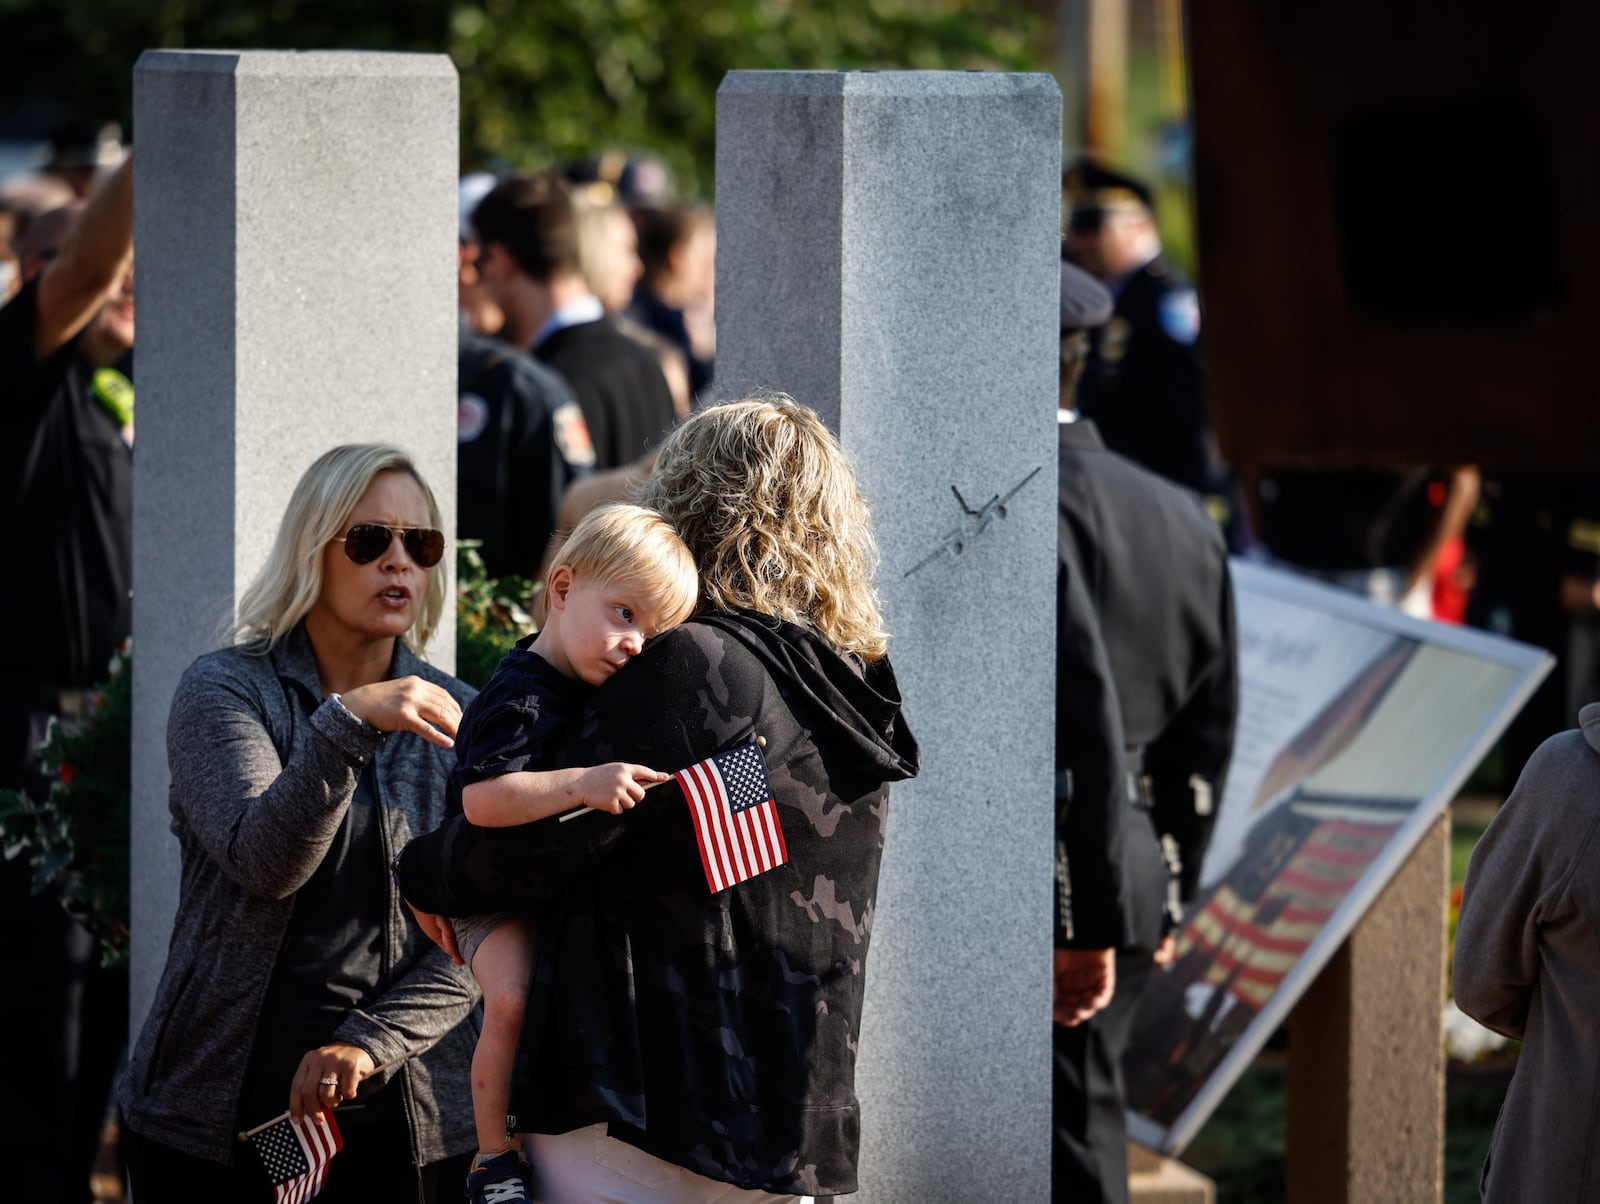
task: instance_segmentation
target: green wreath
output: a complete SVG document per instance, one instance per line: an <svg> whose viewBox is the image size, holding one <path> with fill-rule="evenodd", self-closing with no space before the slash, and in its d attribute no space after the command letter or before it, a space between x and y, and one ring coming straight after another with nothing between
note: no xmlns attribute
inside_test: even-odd
<svg viewBox="0 0 1600 1204"><path fill-rule="evenodd" d="M103 966L122 966L128 958L131 740L131 679L129 645L126 641L111 663L108 680L94 691L90 707L71 728L52 718L40 755L44 773L52 780L46 799L38 804L19 791L0 791L0 842L8 859L24 857L32 867L32 890L37 895L58 882L62 907L98 941Z"/></svg>

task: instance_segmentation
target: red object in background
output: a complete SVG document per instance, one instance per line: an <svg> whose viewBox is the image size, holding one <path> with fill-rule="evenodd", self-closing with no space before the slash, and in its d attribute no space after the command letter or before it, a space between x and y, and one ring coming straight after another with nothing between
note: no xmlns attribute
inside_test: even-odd
<svg viewBox="0 0 1600 1204"><path fill-rule="evenodd" d="M1435 563L1432 593L1433 617L1438 621L1459 624L1464 623L1470 591L1470 566L1465 564L1465 542L1463 537L1456 536L1444 544Z"/></svg>

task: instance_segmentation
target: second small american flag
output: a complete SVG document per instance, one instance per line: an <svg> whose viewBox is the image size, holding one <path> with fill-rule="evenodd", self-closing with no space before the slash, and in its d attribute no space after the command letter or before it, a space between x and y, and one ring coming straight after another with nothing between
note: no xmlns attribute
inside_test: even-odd
<svg viewBox="0 0 1600 1204"><path fill-rule="evenodd" d="M751 742L713 756L675 774L688 802L708 887L714 894L787 862L787 852L761 750Z"/></svg>
<svg viewBox="0 0 1600 1204"><path fill-rule="evenodd" d="M342 1138L332 1112L323 1112L321 1121L293 1121L287 1112L241 1136L247 1139L259 1158L274 1188L274 1204L304 1204L318 1194L324 1185L332 1158L342 1147Z"/></svg>

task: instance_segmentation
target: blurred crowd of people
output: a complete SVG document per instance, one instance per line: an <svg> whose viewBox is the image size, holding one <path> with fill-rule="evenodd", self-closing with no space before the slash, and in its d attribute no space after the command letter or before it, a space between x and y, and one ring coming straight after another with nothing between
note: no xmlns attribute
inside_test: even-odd
<svg viewBox="0 0 1600 1204"><path fill-rule="evenodd" d="M654 158L615 154L539 174L470 175L460 180L459 299L462 320L458 422L461 537L479 540L486 567L495 577L511 573L536 578L551 535L560 527L559 506L577 481L598 473L601 479L577 494L581 499L619 490L621 480L642 467L665 432L710 397L715 350L714 301L715 226L709 208L672 202L667 171ZM530 464L542 466L539 473L512 470Z"/></svg>

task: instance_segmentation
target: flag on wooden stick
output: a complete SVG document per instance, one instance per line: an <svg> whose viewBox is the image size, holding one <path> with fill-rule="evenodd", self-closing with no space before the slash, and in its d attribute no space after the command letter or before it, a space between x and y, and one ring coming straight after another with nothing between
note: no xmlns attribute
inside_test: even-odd
<svg viewBox="0 0 1600 1204"><path fill-rule="evenodd" d="M675 774L688 803L709 890L716 893L787 862L787 851L762 753L754 742L715 755Z"/></svg>

